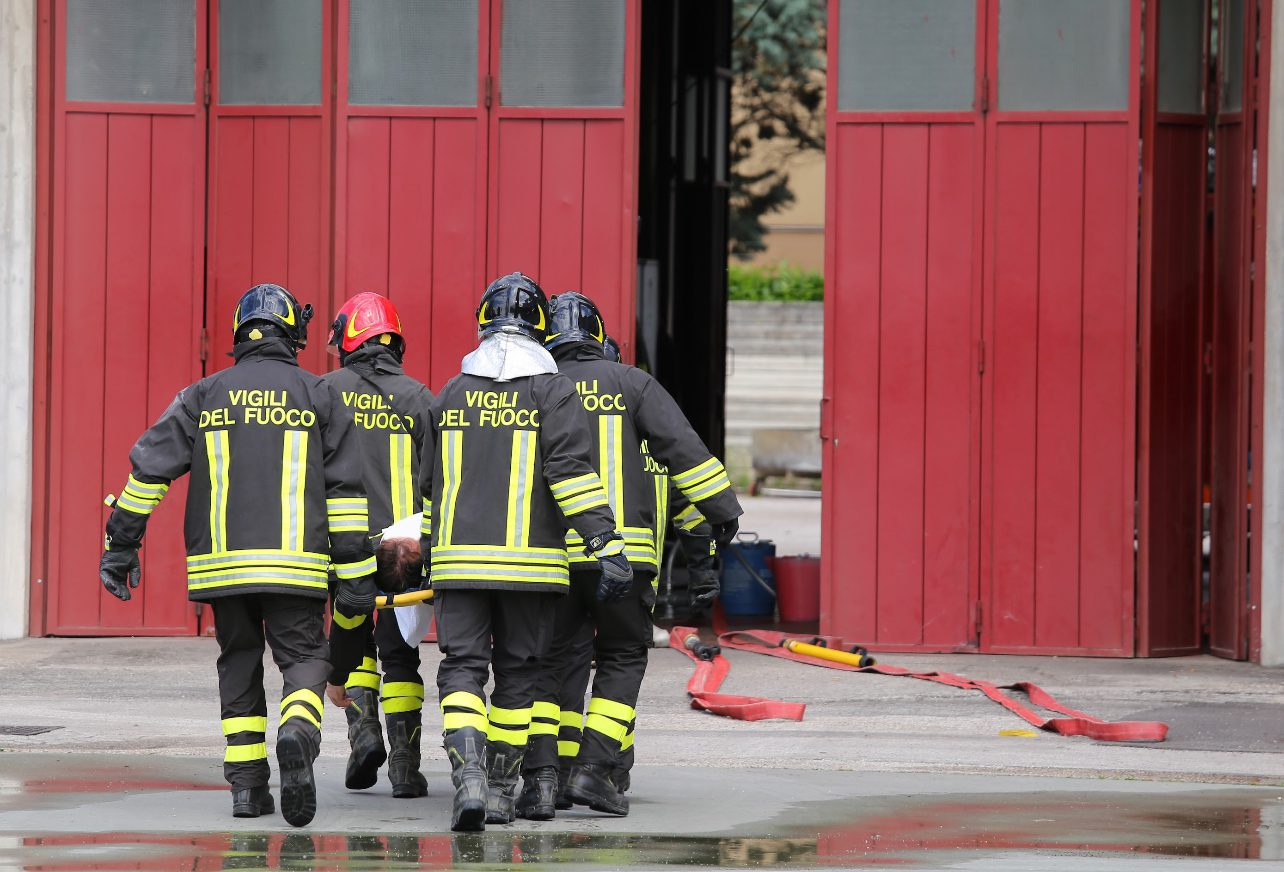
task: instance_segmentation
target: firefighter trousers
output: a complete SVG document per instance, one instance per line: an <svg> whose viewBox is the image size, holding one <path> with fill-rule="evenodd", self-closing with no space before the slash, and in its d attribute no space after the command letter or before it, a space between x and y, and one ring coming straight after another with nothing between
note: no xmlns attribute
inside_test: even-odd
<svg viewBox="0 0 1284 872"><path fill-rule="evenodd" d="M424 692L420 669L421 661L418 647L408 645L401 634L395 615L391 609L376 611L373 632L366 631L360 665L347 676L346 687L350 690L357 688L369 688L379 694L386 715L421 710ZM382 666L382 685L379 670Z"/></svg>
<svg viewBox="0 0 1284 872"><path fill-rule="evenodd" d="M324 600L277 594L247 594L222 597L211 601L220 651L217 662L223 732L227 741L223 774L233 790L267 785L270 774L266 744L267 714L263 664L265 642L271 647L273 659L283 677L281 716L278 734L286 730L300 730L310 735L312 747L319 748L323 710L322 701L329 667L324 629Z"/></svg>
<svg viewBox="0 0 1284 872"><path fill-rule="evenodd" d="M584 627L596 633L591 650L596 653L597 666L575 762L613 767L630 758L637 718L635 709L648 658L648 645L651 639L651 614L655 599L652 574L635 570L634 586L624 598L605 604L596 599L599 571L572 571L570 594L558 604L552 643L539 672L540 676L533 713L538 721L549 717L556 706L559 732L563 723L579 721L577 713L561 711L562 700L574 705L577 689L581 706L583 694L581 682L587 679L588 662L585 656ZM568 739L559 747L557 734L547 740L532 723L532 733L537 737L524 762L523 771L557 764L561 751L571 749Z"/></svg>
<svg viewBox="0 0 1284 872"><path fill-rule="evenodd" d="M539 672L552 637L555 608L561 594L520 591L447 589L436 591L434 606L439 648L444 656L439 665L437 682L445 732L469 726L485 732L490 741L504 742L516 748L526 747ZM495 683L488 707L483 690L492 671Z"/></svg>

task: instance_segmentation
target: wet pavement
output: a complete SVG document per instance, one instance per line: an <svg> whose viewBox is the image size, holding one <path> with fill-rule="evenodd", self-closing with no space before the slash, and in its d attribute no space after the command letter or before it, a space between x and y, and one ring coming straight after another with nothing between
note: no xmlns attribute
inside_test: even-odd
<svg viewBox="0 0 1284 872"><path fill-rule="evenodd" d="M201 759L110 755L0 753L0 870L149 870L282 869L286 870L499 869L533 863L581 868L798 868L1018 870L1085 869L1284 869L1284 788L1018 776L773 770L638 766L629 818L610 818L580 809L543 824L524 822L464 836L447 833L450 789L445 772L429 769L430 797L395 801L384 783L362 794L342 790L342 760L319 761L320 811L313 827L293 831L276 815L253 821L233 820L217 763Z"/></svg>

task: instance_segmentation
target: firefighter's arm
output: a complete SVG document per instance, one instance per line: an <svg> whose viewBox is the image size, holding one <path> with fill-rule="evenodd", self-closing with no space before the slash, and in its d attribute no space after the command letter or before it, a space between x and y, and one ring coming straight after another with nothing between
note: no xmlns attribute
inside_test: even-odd
<svg viewBox="0 0 1284 872"><path fill-rule="evenodd" d="M558 375L547 380L542 397L536 397L540 404L540 425L539 436L544 476L551 492L568 524L578 532L595 555L599 553L589 540L596 536L615 534L616 524L602 482L592 463L592 444L589 421L572 383L564 376ZM612 554L623 550L621 544Z"/></svg>
<svg viewBox="0 0 1284 872"><path fill-rule="evenodd" d="M336 389L326 382L317 401L318 423L322 430L327 514L331 562L339 582L335 595L336 613L341 609L354 620L363 619L374 610L376 564L369 534L368 508L360 449L350 416L345 414Z"/></svg>
<svg viewBox="0 0 1284 872"><path fill-rule="evenodd" d="M424 417L425 423L422 435L419 474L419 487L421 495L421 507L422 513L420 545L421 558L423 562L425 576L429 576L431 553L431 544L433 524L433 492L437 441L436 418L431 406Z"/></svg>
<svg viewBox="0 0 1284 872"><path fill-rule="evenodd" d="M120 495L112 501L113 510L106 529L109 539L118 546L137 548L141 542L150 516L167 493L170 483L190 469L194 441L197 429L198 414L194 402L194 389L190 387L180 392L153 426L141 436L130 452L132 470Z"/></svg>
<svg viewBox="0 0 1284 872"><path fill-rule="evenodd" d="M724 525L739 517L743 511L735 495L723 464L711 454L672 397L658 382L640 370L632 369L629 374L634 396L634 419L641 436L646 439L651 453L658 461L668 467L673 485L715 526Z"/></svg>

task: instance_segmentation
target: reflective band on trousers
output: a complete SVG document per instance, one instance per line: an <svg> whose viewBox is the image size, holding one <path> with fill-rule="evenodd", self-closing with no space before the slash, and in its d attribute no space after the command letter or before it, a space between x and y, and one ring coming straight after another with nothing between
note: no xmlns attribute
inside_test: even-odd
<svg viewBox="0 0 1284 872"><path fill-rule="evenodd" d="M222 728L224 736L232 735L240 732L265 733L267 726L267 718L262 716L243 716L239 717L226 718L222 720Z"/></svg>
<svg viewBox="0 0 1284 872"><path fill-rule="evenodd" d="M265 742L245 745L228 745L225 751L225 762L250 762L267 759L267 747Z"/></svg>

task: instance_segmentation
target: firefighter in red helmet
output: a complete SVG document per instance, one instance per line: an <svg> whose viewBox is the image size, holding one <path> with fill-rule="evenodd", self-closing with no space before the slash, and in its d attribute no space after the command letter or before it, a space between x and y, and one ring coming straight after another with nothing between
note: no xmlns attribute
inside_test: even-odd
<svg viewBox="0 0 1284 872"><path fill-rule="evenodd" d="M406 346L400 318L391 300L369 291L346 300L331 326L330 345L343 367L322 377L342 397L343 413L351 419L361 451L370 531L372 535L419 510L418 488L419 456L433 396L426 386L404 373L402 362ZM374 786L380 766L386 761L394 798L424 797L428 789L420 768L421 713L424 696L418 648L406 644L390 611L373 623L359 618L355 627L344 621L332 622L330 694L346 711L351 749L344 782L350 790ZM391 753L385 747L378 717L382 702Z"/></svg>

